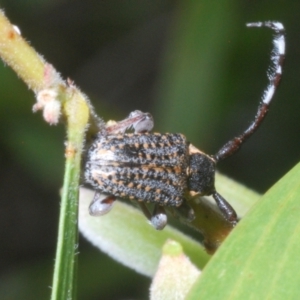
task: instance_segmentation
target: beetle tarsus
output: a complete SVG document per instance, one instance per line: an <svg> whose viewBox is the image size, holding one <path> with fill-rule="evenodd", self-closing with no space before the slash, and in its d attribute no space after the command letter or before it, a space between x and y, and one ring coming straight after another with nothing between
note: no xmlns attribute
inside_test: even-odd
<svg viewBox="0 0 300 300"><path fill-rule="evenodd" d="M144 202L138 202L139 205L143 213L149 221L153 227L157 230L162 230L167 224L167 216L165 211L163 207L157 204L155 204L154 209L152 215Z"/></svg>
<svg viewBox="0 0 300 300"><path fill-rule="evenodd" d="M95 216L101 216L106 214L111 210L116 199L116 197L112 195L104 196L104 198L102 193L96 192L92 201L89 207L89 211L90 215Z"/></svg>
<svg viewBox="0 0 300 300"><path fill-rule="evenodd" d="M127 130L131 128L133 128L135 133L138 133L147 132L151 131L154 125L153 116L149 113L144 113L138 110L131 112L127 118L121 121L115 123L106 127L106 131L108 134L112 134L123 133Z"/></svg>
<svg viewBox="0 0 300 300"><path fill-rule="evenodd" d="M150 221L153 227L157 230L162 230L167 224L167 215L163 207L157 204L155 204L153 213Z"/></svg>

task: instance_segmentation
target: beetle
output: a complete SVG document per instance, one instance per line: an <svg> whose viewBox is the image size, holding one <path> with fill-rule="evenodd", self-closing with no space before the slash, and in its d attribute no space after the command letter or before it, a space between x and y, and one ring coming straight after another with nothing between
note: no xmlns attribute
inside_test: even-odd
<svg viewBox="0 0 300 300"><path fill-rule="evenodd" d="M272 63L268 76L270 81L259 104L255 118L244 132L230 140L213 155L209 155L199 150L189 142L183 134L173 133L151 133L154 123L151 115L137 110L133 112L123 121L110 123L100 130L95 140L88 151L85 172L85 180L94 188L96 192L89 209L91 215L102 215L110 211L114 202L118 197L137 201L140 205L142 210L153 226L159 230L163 229L167 223L167 216L163 207L173 208L177 214L182 216L190 222L195 218L194 213L187 200L189 195L212 196L225 219L234 226L238 220L237 214L233 208L215 189L215 173L217 163L229 157L238 151L242 145L258 128L267 114L271 101L280 81L282 73L282 67L285 55L285 49L284 26L279 22L267 22L248 23L247 27L268 27L274 31L273 48L271 59ZM145 203L154 203L154 211L150 213ZM134 132L129 133L128 129L133 129Z"/></svg>

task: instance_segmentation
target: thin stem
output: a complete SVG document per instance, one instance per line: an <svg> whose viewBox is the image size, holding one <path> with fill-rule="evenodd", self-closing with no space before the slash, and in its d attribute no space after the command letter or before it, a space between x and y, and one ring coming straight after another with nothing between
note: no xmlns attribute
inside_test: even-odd
<svg viewBox="0 0 300 300"><path fill-rule="evenodd" d="M23 81L27 84L29 88L36 92L42 90L45 86L45 75L46 63L42 56L37 53L26 41L18 32L15 28L9 21L4 14L4 12L0 10L0 55L3 61L12 68ZM64 83L57 72L56 72L52 77L56 83Z"/></svg>
<svg viewBox="0 0 300 300"><path fill-rule="evenodd" d="M37 95L37 104L33 106L34 111L43 109L44 119L51 124L56 124L62 113L67 124L67 138L65 154L66 158L65 171L60 211L57 249L56 254L52 288L51 300L64 299L75 299L76 295L76 282L77 258L76 256L78 244L78 207L79 185L81 156L86 128L89 120L90 113L93 109L86 98L70 81L66 82L62 80L56 70L49 64L23 39L18 30L9 21L0 9L0 56L6 64L12 67L17 74ZM92 118L96 119L94 113Z"/></svg>
<svg viewBox="0 0 300 300"><path fill-rule="evenodd" d="M76 257L78 238L77 226L73 226L77 223L78 200L77 202L78 192L79 191L71 187L78 184L78 165L81 160L77 157L67 159L65 170L64 186L63 188L59 224L58 242L57 243L55 266L53 277L52 295L51 299L75 299L75 288L76 284L74 284L75 276L75 271L77 267L77 259Z"/></svg>
<svg viewBox="0 0 300 300"><path fill-rule="evenodd" d="M65 155L66 155L66 161L64 181L60 214L58 239L56 255L55 267L53 277L52 300L61 299L76 299L76 295L77 263L78 233L78 210L79 184L82 148L84 138L84 134L89 115L89 110L84 98L72 85L69 89L71 99L65 102L65 112L68 122L67 126L68 138Z"/></svg>

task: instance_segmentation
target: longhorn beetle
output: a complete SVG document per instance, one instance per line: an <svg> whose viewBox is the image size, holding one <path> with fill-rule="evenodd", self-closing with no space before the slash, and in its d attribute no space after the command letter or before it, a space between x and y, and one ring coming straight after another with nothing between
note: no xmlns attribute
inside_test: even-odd
<svg viewBox="0 0 300 300"><path fill-rule="evenodd" d="M269 83L260 102L255 118L247 129L240 135L227 142L215 155L208 155L199 150L187 141L184 135L168 133L149 133L153 126L153 120L151 114L138 111L132 112L125 120L111 124L107 124L105 128L100 129L97 137L88 151L85 173L85 179L96 191L94 198L89 209L91 215L102 215L109 211L117 197L138 201L144 213L155 228L159 230L164 228L167 222L167 217L163 207L170 207L177 213L191 222L194 218L194 214L187 202L187 195L212 195L224 218L235 225L237 221L237 214L230 204L217 192L214 185L216 164L237 152L241 146L258 128L267 114L271 101L280 81L282 73L282 67L285 55L285 47L284 28L281 23L269 21L246 24L250 27L268 27L274 31L273 46L271 57L271 66L268 73ZM154 211L150 213L145 203L154 203ZM125 132L132 128L134 133Z"/></svg>

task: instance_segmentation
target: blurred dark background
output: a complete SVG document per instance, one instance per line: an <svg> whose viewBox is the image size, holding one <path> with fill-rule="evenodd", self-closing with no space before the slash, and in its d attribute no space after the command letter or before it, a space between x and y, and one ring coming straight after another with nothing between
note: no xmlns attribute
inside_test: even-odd
<svg viewBox="0 0 300 300"><path fill-rule="evenodd" d="M283 22L286 27L287 53L283 79L268 116L262 127L238 154L219 165L220 171L255 190L263 193L297 163L300 155L299 115L300 109L299 93L300 89L300 24L299 20L300 2L288 0L258 1L186 1L92 0L86 1L22 0L0 0L0 7L4 9L8 18L19 27L23 35L45 59L54 65L64 78L69 77L89 96L98 114L106 120L113 119L120 120L136 109L150 112L154 117L156 131L180 132L205 152L213 154L230 138L242 131L253 118L259 101L267 82L266 72L269 64L272 36L269 29L246 29L245 22L276 20ZM33 114L34 95L8 66L0 62L0 294L0 299L49 299L55 250L59 204L59 190L62 184L64 165L64 125L50 127L43 121L40 113ZM95 249L82 239L80 247L79 283L79 299L147 299L150 280L116 263Z"/></svg>

